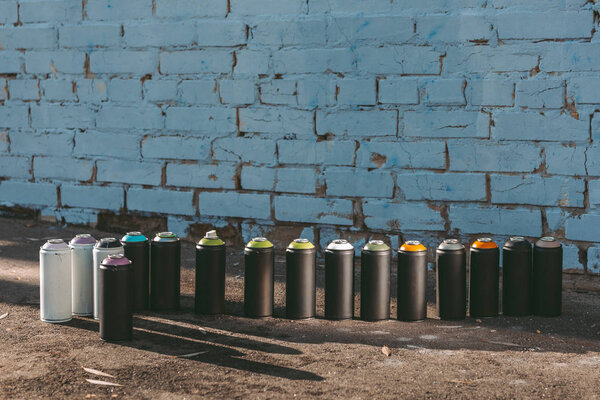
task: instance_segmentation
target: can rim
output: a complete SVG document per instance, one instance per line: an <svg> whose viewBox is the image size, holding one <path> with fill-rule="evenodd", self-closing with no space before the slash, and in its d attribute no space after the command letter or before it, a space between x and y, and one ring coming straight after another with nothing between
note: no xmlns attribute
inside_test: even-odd
<svg viewBox="0 0 600 400"><path fill-rule="evenodd" d="M246 246L248 248L270 248L274 247L272 243L265 237L255 237L248 242Z"/></svg>
<svg viewBox="0 0 600 400"><path fill-rule="evenodd" d="M526 241L526 238L523 236L513 236L509 238L511 239L509 240L514 241Z"/></svg>

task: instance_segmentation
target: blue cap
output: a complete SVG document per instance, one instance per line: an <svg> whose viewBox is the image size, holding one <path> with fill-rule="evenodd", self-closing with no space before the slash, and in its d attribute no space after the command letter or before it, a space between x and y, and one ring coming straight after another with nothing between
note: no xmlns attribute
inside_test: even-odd
<svg viewBox="0 0 600 400"><path fill-rule="evenodd" d="M123 242L143 242L149 240L140 232L135 231L137 232L129 232L120 240Z"/></svg>

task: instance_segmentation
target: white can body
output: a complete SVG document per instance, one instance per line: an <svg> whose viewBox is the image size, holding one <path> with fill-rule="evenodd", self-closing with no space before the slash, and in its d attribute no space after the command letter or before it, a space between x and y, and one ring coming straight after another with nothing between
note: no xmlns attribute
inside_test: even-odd
<svg viewBox="0 0 600 400"><path fill-rule="evenodd" d="M123 254L124 250L123 247L116 247L114 248L94 248L93 252L93 313L94 319L99 319L99 299L100 295L99 286L99 272L100 264L104 259L110 255L117 254Z"/></svg>
<svg viewBox="0 0 600 400"><path fill-rule="evenodd" d="M40 319L45 322L58 323L70 321L72 317L71 282L71 256L70 251L67 247L65 250L40 250Z"/></svg>
<svg viewBox="0 0 600 400"><path fill-rule="evenodd" d="M71 249L72 271L72 311L73 315L82 316L89 316L93 315L94 309L94 280L93 276L94 272L93 248L94 244L86 245L70 245Z"/></svg>

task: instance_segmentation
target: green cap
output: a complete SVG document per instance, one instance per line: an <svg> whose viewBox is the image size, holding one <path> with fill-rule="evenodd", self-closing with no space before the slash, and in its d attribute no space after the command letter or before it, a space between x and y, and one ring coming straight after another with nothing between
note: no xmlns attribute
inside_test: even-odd
<svg viewBox="0 0 600 400"><path fill-rule="evenodd" d="M166 242L177 241L178 239L177 235L175 233L171 232L159 232L161 233L157 233L154 239L154 241L161 242Z"/></svg>
<svg viewBox="0 0 600 400"><path fill-rule="evenodd" d="M312 249L315 247L308 239L302 238L297 238L299 239L295 239L289 244L288 249Z"/></svg>
<svg viewBox="0 0 600 400"><path fill-rule="evenodd" d="M370 251L386 251L390 249L390 247L381 240L371 240L364 246L363 250Z"/></svg>
<svg viewBox="0 0 600 400"><path fill-rule="evenodd" d="M273 245L267 238L263 237L256 237L251 240L246 246L246 247L251 248L269 248L273 247Z"/></svg>
<svg viewBox="0 0 600 400"><path fill-rule="evenodd" d="M218 236L216 230L213 230L206 232L205 236L199 241L199 245L206 246L220 246L225 244Z"/></svg>

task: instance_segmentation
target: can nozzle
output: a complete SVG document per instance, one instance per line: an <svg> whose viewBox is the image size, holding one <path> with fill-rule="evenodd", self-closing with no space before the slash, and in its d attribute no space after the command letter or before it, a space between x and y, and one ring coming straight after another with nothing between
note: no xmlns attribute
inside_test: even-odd
<svg viewBox="0 0 600 400"><path fill-rule="evenodd" d="M207 239L217 239L219 238L217 234L216 230L213 230L206 232L205 237Z"/></svg>

